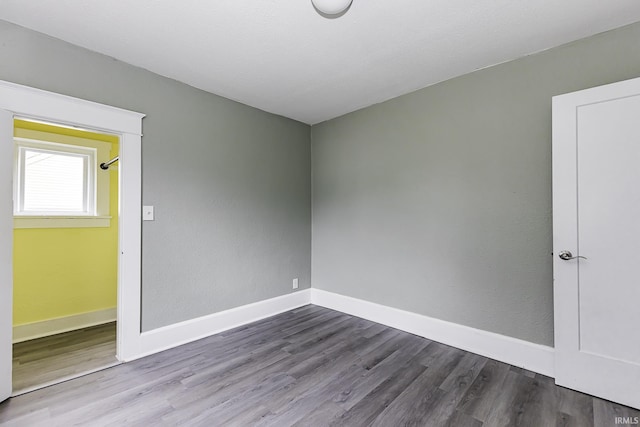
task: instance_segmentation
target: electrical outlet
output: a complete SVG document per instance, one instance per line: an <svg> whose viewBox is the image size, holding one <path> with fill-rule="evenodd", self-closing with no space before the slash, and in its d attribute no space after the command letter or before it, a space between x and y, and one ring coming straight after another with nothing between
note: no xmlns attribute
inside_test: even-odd
<svg viewBox="0 0 640 427"><path fill-rule="evenodd" d="M293 279L293 289L298 289L298 278L294 278L296 279Z"/></svg>

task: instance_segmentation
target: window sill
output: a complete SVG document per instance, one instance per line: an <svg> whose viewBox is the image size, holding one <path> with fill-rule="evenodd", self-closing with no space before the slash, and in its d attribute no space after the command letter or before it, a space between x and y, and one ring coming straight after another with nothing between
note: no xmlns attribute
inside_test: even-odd
<svg viewBox="0 0 640 427"><path fill-rule="evenodd" d="M111 216L14 216L14 229L51 228L106 228L111 226Z"/></svg>

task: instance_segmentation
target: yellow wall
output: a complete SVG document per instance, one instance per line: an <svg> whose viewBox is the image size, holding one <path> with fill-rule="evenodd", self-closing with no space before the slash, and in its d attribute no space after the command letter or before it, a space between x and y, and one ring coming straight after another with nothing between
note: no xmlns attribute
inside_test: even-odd
<svg viewBox="0 0 640 427"><path fill-rule="evenodd" d="M38 228L14 230L14 303L13 320L14 326L115 307L117 290L118 176L117 167L107 171L98 170L98 173L110 173L110 210L111 222L109 228ZM109 142L112 146L111 157L118 155L118 137L24 121L15 120L14 135L26 137L29 131L37 131Z"/></svg>

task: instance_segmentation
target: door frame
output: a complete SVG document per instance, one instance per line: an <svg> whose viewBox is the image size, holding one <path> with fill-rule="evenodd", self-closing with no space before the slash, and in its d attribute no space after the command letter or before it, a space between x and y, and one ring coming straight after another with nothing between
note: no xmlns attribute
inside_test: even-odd
<svg viewBox="0 0 640 427"><path fill-rule="evenodd" d="M595 372L592 379L572 374L572 370L580 353L579 324L579 307L577 300L579 293L579 259L568 261L559 260L559 251L568 250L574 255L589 255L579 253L578 218L578 201L577 188L578 182L577 145L578 110L582 107L640 94L640 78L628 80L556 96L552 98L553 113L552 140L553 236L554 340L555 354L555 380L556 384L615 401L633 407L638 407L637 397L631 397L613 388L607 389L599 381ZM611 372L605 373L617 378L624 377L625 367L622 361L610 363Z"/></svg>
<svg viewBox="0 0 640 427"><path fill-rule="evenodd" d="M141 165L142 121L144 114L0 80L0 109L8 111L15 116L40 120L114 134L120 137L119 188L119 202L117 323L117 359L123 362L135 359L140 353L141 317L141 233L142 209L141 186ZM0 249L0 266L8 266L10 282L13 289L12 269L13 247ZM5 209L0 212L0 230L13 232L13 219L12 210ZM0 177L13 179L13 159L11 162L0 159ZM0 321L7 321L8 316L3 316ZM4 192L1 197L6 198Z"/></svg>

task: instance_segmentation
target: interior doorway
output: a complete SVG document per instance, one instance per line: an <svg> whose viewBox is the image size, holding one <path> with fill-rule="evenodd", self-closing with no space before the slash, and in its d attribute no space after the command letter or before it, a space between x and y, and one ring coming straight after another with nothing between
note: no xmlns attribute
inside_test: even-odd
<svg viewBox="0 0 640 427"><path fill-rule="evenodd" d="M141 219L142 214L141 189L142 120L145 115L135 112L0 80L0 237L0 332L0 401L7 399L12 393L13 325L13 202L13 164L14 158L13 123L15 116L83 129L90 129L119 136L120 145L119 182L118 242L117 342L117 357L119 361L127 361L141 357Z"/></svg>
<svg viewBox="0 0 640 427"><path fill-rule="evenodd" d="M17 395L105 368L116 364L117 321L118 181L119 137L115 135L21 118L14 118L14 198L13 269L13 395Z"/></svg>

